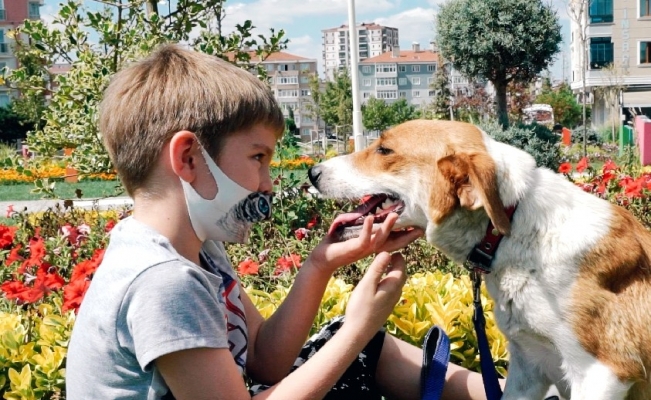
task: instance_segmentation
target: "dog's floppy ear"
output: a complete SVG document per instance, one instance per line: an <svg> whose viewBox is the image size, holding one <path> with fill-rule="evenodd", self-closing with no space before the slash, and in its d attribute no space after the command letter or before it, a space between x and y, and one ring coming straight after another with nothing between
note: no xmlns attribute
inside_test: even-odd
<svg viewBox="0 0 651 400"><path fill-rule="evenodd" d="M461 153L446 156L439 160L437 165L444 179L448 184L450 190L454 192L461 206L473 210L483 207L494 225L502 234L506 235L510 233L511 226L510 221L505 212L503 204L499 196L499 190L496 175L495 163L489 155L484 153L475 153L469 154Z"/></svg>

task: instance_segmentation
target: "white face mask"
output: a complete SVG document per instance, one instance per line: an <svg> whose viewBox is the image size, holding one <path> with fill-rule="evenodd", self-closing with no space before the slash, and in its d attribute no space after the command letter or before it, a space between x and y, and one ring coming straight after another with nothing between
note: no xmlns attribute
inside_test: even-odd
<svg viewBox="0 0 651 400"><path fill-rule="evenodd" d="M183 189L191 224L197 236L201 241L212 240L237 243L242 243L247 241L252 224L270 218L271 214L271 195L259 192L252 192L242 187L225 175L219 168L202 146L201 152L217 186L217 195L212 199L206 199L200 196L189 183L181 179Z"/></svg>

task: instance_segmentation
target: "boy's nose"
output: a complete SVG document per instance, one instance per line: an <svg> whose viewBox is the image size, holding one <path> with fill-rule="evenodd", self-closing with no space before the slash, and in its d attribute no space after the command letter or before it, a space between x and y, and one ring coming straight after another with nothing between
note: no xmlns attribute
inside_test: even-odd
<svg viewBox="0 0 651 400"><path fill-rule="evenodd" d="M259 185L258 191L264 193L271 193L273 190L273 183L270 176L267 173L267 176L263 177L260 182L260 187Z"/></svg>

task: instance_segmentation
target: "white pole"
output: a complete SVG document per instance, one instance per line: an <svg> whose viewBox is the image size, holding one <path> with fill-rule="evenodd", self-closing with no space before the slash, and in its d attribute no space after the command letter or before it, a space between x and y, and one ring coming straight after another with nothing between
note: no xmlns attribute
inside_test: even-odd
<svg viewBox="0 0 651 400"><path fill-rule="evenodd" d="M351 59L351 71L350 69L352 89L353 109L352 121L353 119L353 131L355 147L354 151L360 151L365 147L365 143L363 135L361 108L359 98L359 92L358 77L359 73L358 66L359 51L358 40L358 32L356 26L354 0L348 0L349 40L349 47Z"/></svg>

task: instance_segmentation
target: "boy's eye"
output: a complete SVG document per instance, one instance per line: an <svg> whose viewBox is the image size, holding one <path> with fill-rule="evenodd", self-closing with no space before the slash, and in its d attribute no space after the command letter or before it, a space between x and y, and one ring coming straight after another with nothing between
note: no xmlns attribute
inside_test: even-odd
<svg viewBox="0 0 651 400"><path fill-rule="evenodd" d="M264 157L264 154L261 153L256 155L255 154L254 159L256 159L257 161L261 161Z"/></svg>

